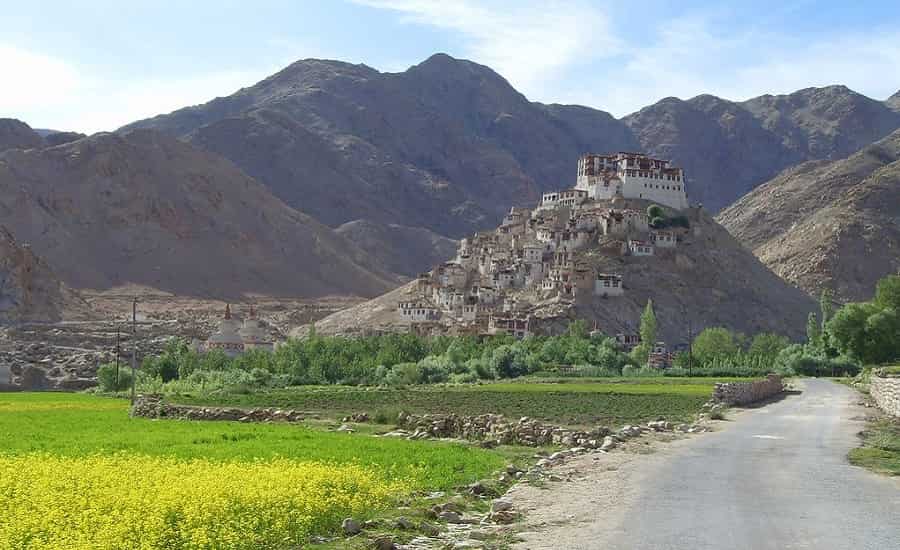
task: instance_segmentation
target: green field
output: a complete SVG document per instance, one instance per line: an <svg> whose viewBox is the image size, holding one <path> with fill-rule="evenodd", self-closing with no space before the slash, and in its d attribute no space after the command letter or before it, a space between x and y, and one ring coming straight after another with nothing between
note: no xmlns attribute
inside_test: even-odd
<svg viewBox="0 0 900 550"><path fill-rule="evenodd" d="M373 414L383 411L404 411L412 413L503 414L512 418L524 416L567 425L613 425L651 420L661 417L672 421L687 420L693 417L710 397L714 383L722 379L668 379L664 378L642 379L624 378L598 381L582 380L509 382L474 385L420 386L401 388L368 388L337 386L311 386L237 394L190 394L168 396L172 401L186 404L292 408L328 416L338 416L362 412Z"/></svg>
<svg viewBox="0 0 900 550"><path fill-rule="evenodd" d="M373 466L393 473L414 476L422 488L449 488L481 477L503 466L503 458L496 454L464 445L408 441L324 431L295 425L249 424L234 422L188 422L160 421L128 417L128 401L81 394L46 393L0 393L0 453L8 455L42 452L66 456L81 456L127 452L184 459L201 458L224 460L245 460L283 458L341 464L356 463Z"/></svg>
<svg viewBox="0 0 900 550"><path fill-rule="evenodd" d="M0 393L0 548L65 550L102 548L283 549L305 547L311 536L338 534L342 519L349 516L362 520L395 508L399 500L435 490L451 490L496 472L511 459L522 458L524 451L511 448L488 450L462 444L402 440L336 432L295 425L155 420L129 417L126 400L82 394L46 393Z"/></svg>

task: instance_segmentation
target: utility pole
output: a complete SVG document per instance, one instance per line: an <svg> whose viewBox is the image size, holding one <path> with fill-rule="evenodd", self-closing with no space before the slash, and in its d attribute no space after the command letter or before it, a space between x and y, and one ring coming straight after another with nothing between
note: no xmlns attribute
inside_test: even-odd
<svg viewBox="0 0 900 550"><path fill-rule="evenodd" d="M136 312L137 300L136 296L133 300L132 319L132 348L131 371L132 376L131 387L131 404L134 405L135 399L136 369L136 352L137 348L136 327Z"/></svg>
<svg viewBox="0 0 900 550"><path fill-rule="evenodd" d="M692 320L688 317L688 337L689 335L688 343L689 365L689 377L692 376L693 358L692 352L693 334L693 329Z"/></svg>
<svg viewBox="0 0 900 550"><path fill-rule="evenodd" d="M119 391L119 379L120 357L120 327L117 323L116 332L115 365L115 369L116 374L115 379L115 391Z"/></svg>

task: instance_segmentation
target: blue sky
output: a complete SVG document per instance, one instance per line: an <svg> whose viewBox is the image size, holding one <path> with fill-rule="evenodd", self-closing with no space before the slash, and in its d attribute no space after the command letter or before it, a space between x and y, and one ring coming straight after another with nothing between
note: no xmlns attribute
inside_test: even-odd
<svg viewBox="0 0 900 550"><path fill-rule="evenodd" d="M693 0L667 2L560 0L555 1L397 0L116 1L104 0L14 2L0 0L0 117L17 117L34 126L90 132L113 129L130 121L226 95L255 82L298 59L313 57L364 63L382 71L401 71L438 51L490 65L533 101L586 104L622 116L667 96L687 98L704 92L738 100L766 93L787 93L803 87L841 83L880 100L900 90L900 1L847 1L720 2Z"/></svg>

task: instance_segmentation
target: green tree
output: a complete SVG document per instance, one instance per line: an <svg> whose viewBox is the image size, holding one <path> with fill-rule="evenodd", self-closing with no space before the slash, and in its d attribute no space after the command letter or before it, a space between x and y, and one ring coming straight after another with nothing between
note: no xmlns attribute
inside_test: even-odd
<svg viewBox="0 0 900 550"><path fill-rule="evenodd" d="M821 348L822 340L822 332L821 327L814 312L810 312L808 316L806 330L808 344L817 349Z"/></svg>
<svg viewBox="0 0 900 550"><path fill-rule="evenodd" d="M874 303L881 309L892 308L897 311L900 311L900 275L889 275L880 280L877 285Z"/></svg>
<svg viewBox="0 0 900 550"><path fill-rule="evenodd" d="M790 345L789 339L781 335L773 333L759 333L753 339L749 347L748 352L750 355L764 358L768 361L774 360L782 350Z"/></svg>
<svg viewBox="0 0 900 550"><path fill-rule="evenodd" d="M864 363L868 359L866 325L869 317L878 311L877 307L870 303L849 303L836 312L827 325L827 333L829 340L840 353L848 355Z"/></svg>
<svg viewBox="0 0 900 550"><path fill-rule="evenodd" d="M723 327L711 327L703 330L694 340L692 347L694 357L702 364L706 364L717 358L720 358L736 354L739 350L734 334L729 330Z"/></svg>
<svg viewBox="0 0 900 550"><path fill-rule="evenodd" d="M825 289L821 292L819 301L821 318L821 331L824 332L827 323L834 313L834 292L830 289Z"/></svg>
<svg viewBox="0 0 900 550"><path fill-rule="evenodd" d="M657 339L657 322L653 306L652 299L648 299L647 303L640 319L640 325L639 332L641 339L640 344L634 348L631 353L632 359L639 365L645 365L648 360L649 352L655 344Z"/></svg>

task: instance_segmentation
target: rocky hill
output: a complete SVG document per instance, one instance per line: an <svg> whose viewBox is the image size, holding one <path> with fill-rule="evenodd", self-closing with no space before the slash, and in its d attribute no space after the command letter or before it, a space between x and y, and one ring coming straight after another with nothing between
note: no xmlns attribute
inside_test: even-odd
<svg viewBox="0 0 900 550"><path fill-rule="evenodd" d="M704 94L686 101L670 97L623 119L634 132L645 150L674 161L684 167L689 178L689 190L692 200L701 202L711 211L716 212L788 167L807 160L843 158L900 127L900 114L891 110L883 103L858 94L843 86L808 88L789 95L774 96L768 95L737 103Z"/></svg>
<svg viewBox="0 0 900 550"><path fill-rule="evenodd" d="M708 326L727 326L749 334L761 331L774 331L797 337L802 336L806 316L814 307L813 301L801 291L786 283L768 269L705 212L699 209L686 211L691 229L681 230L677 246L665 249L657 246L653 256L640 256L623 252L624 236L592 236L589 245L576 249L570 267L560 267L560 277L576 277L578 272L615 274L621 276L624 292L622 296L601 296L593 292L593 280L588 280L588 291L580 287L570 298L546 288L547 277L556 277L555 267L533 286L520 287L515 283L490 305L478 304L480 315L487 310L500 317L530 315L532 331L550 333L563 331L571 320L582 318L609 335L636 332L641 311L649 298L653 300L659 322L660 336L670 344L685 343L691 335ZM427 328L436 325L465 331L475 327L454 320L455 313L443 310L427 291L423 294L422 280L413 282L380 297L336 313L316 323L316 330L321 333L354 333L383 330L408 330L397 307L401 302L421 304L441 310L436 321L422 325ZM468 242L477 249L480 238L494 243L494 257L498 255L496 243L505 243L514 229L498 229L495 238L483 233ZM648 205L647 201L633 200L611 206L622 211L642 212ZM527 228L524 235L502 257L523 258L516 246L529 246ZM438 266L432 273L432 281L439 281L442 276L453 277L454 267ZM471 281L465 287L454 286L450 291L477 292L468 288ZM435 293L443 292L443 282L432 282L440 288ZM306 328L295 329L295 334L302 334ZM629 237L648 237L638 232ZM548 261L548 252L544 250L544 263ZM515 268L501 268L500 274Z"/></svg>
<svg viewBox="0 0 900 550"><path fill-rule="evenodd" d="M376 295L400 283L396 277L353 243L271 195L267 188L240 171L230 161L155 131L143 130L121 134L100 134L52 148L23 150L13 149L0 154L0 218L20 242L27 242L65 282L77 288L102 289L132 284L193 296L231 297L255 293L277 296Z"/></svg>
<svg viewBox="0 0 900 550"><path fill-rule="evenodd" d="M27 149L39 147L43 147L45 144L42 136L25 123L16 119L0 118L0 152L10 149Z"/></svg>
<svg viewBox="0 0 900 550"><path fill-rule="evenodd" d="M6 227L0 225L0 324L15 323L27 321L55 322L61 320L64 315L68 318L83 317L89 315L89 307L77 294L61 282L43 260L34 254L30 247L18 244Z"/></svg>
<svg viewBox="0 0 900 550"><path fill-rule="evenodd" d="M877 279L900 270L900 130L842 160L809 162L788 170L761 186L718 215L718 220L775 272L787 280L814 295L826 288L832 288L841 300L863 300L871 297Z"/></svg>
<svg viewBox="0 0 900 550"><path fill-rule="evenodd" d="M382 224L366 220L358 220L343 224L335 231L351 241L359 247L380 258L385 262L385 267L392 272L409 277L414 277L421 272L429 269L435 264L452 258L455 254L458 242L421 227L411 227L394 224Z"/></svg>

